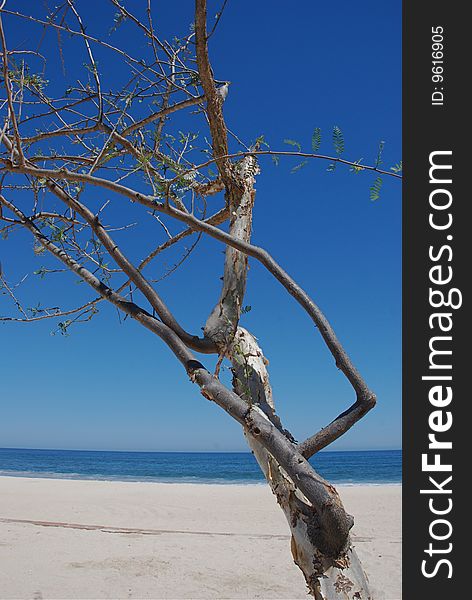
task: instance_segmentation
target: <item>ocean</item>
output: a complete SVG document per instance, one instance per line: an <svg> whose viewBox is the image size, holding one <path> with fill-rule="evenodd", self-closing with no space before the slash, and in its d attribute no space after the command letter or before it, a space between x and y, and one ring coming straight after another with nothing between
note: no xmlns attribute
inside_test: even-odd
<svg viewBox="0 0 472 600"><path fill-rule="evenodd" d="M0 449L0 475L34 477L128 481L142 481L176 483L207 483L234 484L263 483L264 479L252 454L248 452L139 452L15 449ZM326 451L320 453L310 461L321 475L331 482L341 484L370 484L401 483L402 469L402 450L380 451Z"/></svg>

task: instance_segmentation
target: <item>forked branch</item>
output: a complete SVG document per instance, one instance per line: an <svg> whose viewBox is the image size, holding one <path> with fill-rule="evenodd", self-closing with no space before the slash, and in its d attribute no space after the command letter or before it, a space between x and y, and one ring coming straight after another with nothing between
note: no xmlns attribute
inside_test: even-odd
<svg viewBox="0 0 472 600"><path fill-rule="evenodd" d="M211 224L200 220L192 214L183 212L169 204L157 201L154 197L145 195L125 186L97 177L65 170L54 170L4 163L7 170L26 173L38 177L45 177L53 181L60 179L71 181L77 181L108 189L159 212L166 214L183 222L196 231L201 231L248 256L255 258L271 273L305 310L315 324L334 358L337 367L343 372L356 392L356 401L346 412L341 415L322 433L316 434L316 443L307 441L305 450L308 457L329 443L341 435L375 405L377 399L351 361L326 317L313 300L273 258L266 250L241 239L236 238Z"/></svg>

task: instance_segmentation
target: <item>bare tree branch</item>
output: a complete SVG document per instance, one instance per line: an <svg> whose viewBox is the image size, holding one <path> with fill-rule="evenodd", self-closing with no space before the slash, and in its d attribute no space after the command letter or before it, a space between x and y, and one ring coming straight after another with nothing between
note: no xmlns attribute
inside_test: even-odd
<svg viewBox="0 0 472 600"><path fill-rule="evenodd" d="M121 135L125 137L137 130L155 121L171 114L179 110L180 110L203 103L204 95L181 101L150 115L149 116L138 121L124 130Z"/></svg>
<svg viewBox="0 0 472 600"><path fill-rule="evenodd" d="M22 318L8 317L0 317L0 321L5 321L3 322L11 321L25 323L33 323L49 319L55 319L83 312L87 312L93 310L97 303L104 299L100 297L100 298L93 300L73 309L60 311L60 309L55 309L54 312L48 312L39 316Z"/></svg>
<svg viewBox="0 0 472 600"><path fill-rule="evenodd" d="M72 181L79 181L108 189L123 195L148 207L173 217L184 222L197 231L202 231L244 254L255 258L264 265L267 269L299 303L311 317L334 357L337 365L344 373L356 391L358 397L363 399L371 409L375 403L375 398L353 365L342 347L329 323L317 305L313 302L309 296L280 266L265 249L253 245L243 240L238 239L210 224L202 221L193 215L181 211L167 204L156 201L153 197L142 194L119 184L85 174L75 173L65 170L50 170L26 166L17 166L5 163L6 170L27 173L32 175L54 179L64 179Z"/></svg>

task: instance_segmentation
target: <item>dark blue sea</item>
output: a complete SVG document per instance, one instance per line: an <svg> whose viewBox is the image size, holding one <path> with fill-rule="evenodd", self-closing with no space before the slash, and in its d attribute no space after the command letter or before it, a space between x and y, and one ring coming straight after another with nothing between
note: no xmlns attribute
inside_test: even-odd
<svg viewBox="0 0 472 600"><path fill-rule="evenodd" d="M21 477L45 477L57 479L97 479L121 481L156 481L172 483L263 483L263 478L254 457L248 452L111 452L76 450L39 450L0 448L0 474ZM401 450L380 450L376 451L334 452L320 452L311 462L322 476L334 483L357 484L401 483L401 469L402 455Z"/></svg>
<svg viewBox="0 0 472 600"><path fill-rule="evenodd" d="M248 452L233 453L139 452L13 449L0 449L0 475L70 479L88 479L130 481L149 481L173 483L219 483L224 484L245 483L263 483L263 478L253 455ZM401 467L402 455L400 450L384 451L351 451L321 452L311 461L320 475L334 483L349 484L370 484L401 483Z"/></svg>

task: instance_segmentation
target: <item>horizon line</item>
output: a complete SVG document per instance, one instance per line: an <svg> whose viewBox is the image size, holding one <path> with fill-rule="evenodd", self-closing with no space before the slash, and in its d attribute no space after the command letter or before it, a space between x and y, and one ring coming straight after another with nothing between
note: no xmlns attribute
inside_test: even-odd
<svg viewBox="0 0 472 600"><path fill-rule="evenodd" d="M9 446L5 447L0 447L0 450L26 450L49 451L76 452L91 452L136 453L146 453L157 454L161 453L170 454L215 454L219 453L238 454L252 454L251 449L243 450L156 450L131 450L99 449L77 448L46 448L26 447ZM371 452L402 451L402 447L398 448L374 448L352 449L331 449L333 450L322 449L319 453L328 452Z"/></svg>

